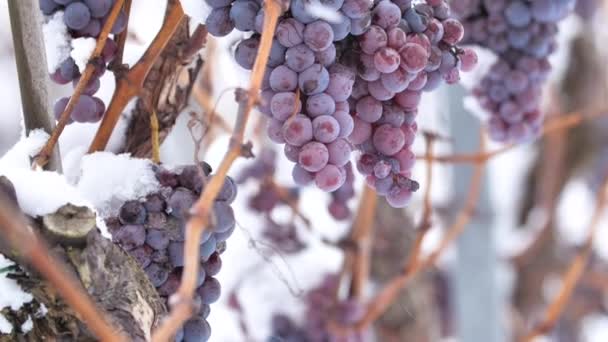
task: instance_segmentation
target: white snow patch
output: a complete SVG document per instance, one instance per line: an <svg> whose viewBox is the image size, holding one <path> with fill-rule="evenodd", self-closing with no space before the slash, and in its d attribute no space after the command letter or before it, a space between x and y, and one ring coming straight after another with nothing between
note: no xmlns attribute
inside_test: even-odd
<svg viewBox="0 0 608 342"><path fill-rule="evenodd" d="M598 314L593 314L586 317L582 319L582 327L581 331L583 336L583 340L589 342L602 342L606 340L606 336L608 336L608 317Z"/></svg>
<svg viewBox="0 0 608 342"><path fill-rule="evenodd" d="M95 49L96 44L96 40L93 38L80 37L71 41L72 49L70 55L74 60L80 71L84 72L85 69L90 57Z"/></svg>
<svg viewBox="0 0 608 342"><path fill-rule="evenodd" d="M78 189L68 183L65 177L55 172L43 171L36 171L26 168L11 168L13 169L1 170L0 173L10 179L14 186L17 194L19 204L23 212L31 216L41 216L55 212L62 206L68 203L79 206L83 206L92 207L89 201L82 196Z"/></svg>
<svg viewBox="0 0 608 342"><path fill-rule="evenodd" d="M63 11L59 11L52 15L47 22L43 24L43 33L45 41L45 45L48 68L49 73L54 73L61 63L70 56L70 41L71 39L66 26L63 20Z"/></svg>
<svg viewBox="0 0 608 342"><path fill-rule="evenodd" d="M336 24L341 22L344 18L339 12L325 5L318 1L312 1L306 5L306 9L308 13L317 18Z"/></svg>
<svg viewBox="0 0 608 342"><path fill-rule="evenodd" d="M180 0L184 11L188 16L192 18L192 20L199 23L204 24L212 9L205 1L195 0Z"/></svg>
<svg viewBox="0 0 608 342"><path fill-rule="evenodd" d="M30 168L30 158L36 155L43 147L49 137L47 133L40 129L38 129L30 132L29 136L20 140L8 151L0 159L0 172L6 168Z"/></svg>
<svg viewBox="0 0 608 342"><path fill-rule="evenodd" d="M114 215L124 201L142 197L158 189L159 185L156 179L149 160L131 158L129 154L116 155L108 152L98 152L84 157L81 166L81 176L77 186L80 193L90 201L103 217Z"/></svg>
<svg viewBox="0 0 608 342"><path fill-rule="evenodd" d="M22 333L26 334L33 329L33 321L31 317L29 315L28 318L21 326L21 329Z"/></svg>
<svg viewBox="0 0 608 342"><path fill-rule="evenodd" d="M24 292L15 280L7 278L5 274L0 274L0 309L7 307L9 307L13 310L19 310L23 304L32 301L33 298L31 294ZM13 265L14 263L0 254L0 269ZM2 315L0 315L0 331L5 331L2 327ZM9 332L12 331L12 326Z"/></svg>
<svg viewBox="0 0 608 342"><path fill-rule="evenodd" d="M12 324L3 316L5 315L0 314L0 333L11 334L13 330Z"/></svg>

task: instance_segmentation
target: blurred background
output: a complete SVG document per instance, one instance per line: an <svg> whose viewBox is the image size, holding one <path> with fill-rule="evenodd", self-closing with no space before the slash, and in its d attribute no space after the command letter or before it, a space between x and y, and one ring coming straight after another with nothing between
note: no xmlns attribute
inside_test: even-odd
<svg viewBox="0 0 608 342"><path fill-rule="evenodd" d="M374 335L364 341L510 341L532 329L542 318L547 306L561 288L561 275L566 271L587 236L600 186L608 173L608 118L598 117L566 130L555 132L491 158L485 169L479 200L463 235L443 253L437 264L413 279L374 326ZM316 188L296 188L291 179L291 167L280 147L270 142L261 129L264 117L256 112L247 136L253 141L254 152L274 168L273 182L285 190L297 192L296 202L261 211L260 184L253 179L241 183L235 207L238 228L223 259L224 267L218 277L224 290L220 303L214 305L209 321L214 331L210 341L283 341L276 333L276 317L283 313L296 322L308 320L307 293L344 267L344 241L353 223L364 186L362 179L356 178L356 196L349 203L353 218L337 222L328 212L330 197ZM608 109L607 64L608 12L597 9L572 15L560 24L559 48L550 61L555 66L543 94L543 108L549 119L581 113L603 113ZM444 138L435 143L436 154L476 153L479 143L480 120L484 115L468 92L494 59L491 53L479 49L480 63L478 70L465 76L461 86L446 86L424 97L417 123L421 131L433 132ZM590 261L555 328L539 341L608 341L608 245L608 217L603 213ZM370 277L363 291L363 298L371 298L383 285L398 275L414 241L423 208L423 191L418 191L408 209L392 209L380 198L372 223L374 228ZM207 131L200 157L216 167L228 144L229 132L237 111L232 90L248 85L249 73L232 61L232 49L241 36L236 31L220 41L210 37L203 54L208 64L201 74L212 87L212 102L223 120ZM423 254L435 250L446 229L452 225L467 197L473 165L457 163L435 163L431 185L426 182L424 161L420 160L413 173L423 189L432 186L432 227L423 244ZM19 91L6 1L0 3L0 93L0 155L6 153L22 134ZM133 65L153 38L163 19L165 0L134 1L124 62ZM174 165L192 163L196 152L189 126L192 111L201 110L199 100L192 99L161 147L161 162ZM77 160L92 139L98 124L71 124L60 138L60 148L69 177L78 178ZM108 149L120 152L129 115L127 111ZM99 96L108 104L114 87L113 75L106 73ZM230 174L238 179L254 162L239 159ZM49 83L52 99L71 94L72 88ZM420 134L413 150L424 156L424 140ZM500 149L500 145L489 144L488 150Z"/></svg>

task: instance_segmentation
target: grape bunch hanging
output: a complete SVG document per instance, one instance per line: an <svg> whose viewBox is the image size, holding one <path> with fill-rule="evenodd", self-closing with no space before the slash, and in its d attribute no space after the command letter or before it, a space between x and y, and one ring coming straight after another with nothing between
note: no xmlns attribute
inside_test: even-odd
<svg viewBox="0 0 608 342"><path fill-rule="evenodd" d="M200 195L204 187L205 179L210 176L211 170L208 164L203 163L200 167L192 164L172 172L159 166L155 171L161 187L159 191L148 195L144 198L125 202L121 207L118 216L107 219L108 226L114 240L134 258L144 270L162 298L168 306L169 297L176 292L180 284L182 270L184 265L184 253L185 227L189 211ZM220 254L226 249L226 241L232 234L235 228L235 218L231 205L237 194L236 185L228 176L213 206L213 224L211 229L206 229L200 243L200 264L196 294L199 307L194 317L187 321L176 337L176 341L207 341L211 334L211 328L206 320L210 312L209 305L218 300L221 292L221 285L215 277L220 271L222 263Z"/></svg>
<svg viewBox="0 0 608 342"><path fill-rule="evenodd" d="M115 1L111 0L39 0L40 8L47 20L58 20L64 23L70 39L74 41L80 38L98 38ZM71 113L70 122L91 123L99 122L105 112L105 104L100 98L93 96L100 89L100 78L105 72L109 63L113 61L117 50L117 44L113 39L108 38L99 59L90 60L89 63L94 63L94 71L93 76L89 81ZM63 85L71 82L75 88L78 83L82 73L73 57L68 57L60 62L55 71L51 73L50 77L55 83ZM124 31L127 24L127 15L121 10L109 33L116 35ZM59 119L66 107L70 98L64 97L57 100L53 109L56 118Z"/></svg>
<svg viewBox="0 0 608 342"><path fill-rule="evenodd" d="M457 44L463 37L463 27L458 20L451 18L448 4L444 0L413 1L331 0L321 1L293 0L278 22L263 83L260 111L268 116L267 135L273 142L284 145L285 156L294 163L292 174L298 186L313 183L324 191L333 192L341 188L348 179L347 165L353 150L361 152L356 167L366 178L367 182L394 207L404 207L419 185L410 177L415 158L411 148L417 129L415 120L422 91L433 91L442 81L451 84L458 82L460 71L469 71L478 59L472 50L459 48ZM224 36L235 29L253 34L238 43L234 52L236 62L245 69L251 70L256 56L264 20L264 11L261 1L205 0L213 9L205 22L209 32L216 36ZM345 210L334 204L335 216L345 216Z"/></svg>
<svg viewBox="0 0 608 342"><path fill-rule="evenodd" d="M537 136L541 129L543 116L539 108L543 83L547 78L551 69L548 57L556 50L556 39L559 21L565 18L574 8L575 0L496 0L490 1L484 0L458 5L455 11L462 19L466 28L465 43L471 43L490 48L499 58L473 91L481 106L490 113L488 124L489 133L493 140L501 142L521 142Z"/></svg>

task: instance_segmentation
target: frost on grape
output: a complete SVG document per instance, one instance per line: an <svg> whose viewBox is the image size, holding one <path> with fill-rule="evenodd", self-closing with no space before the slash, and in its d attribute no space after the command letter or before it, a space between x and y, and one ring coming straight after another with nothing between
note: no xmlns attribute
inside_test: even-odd
<svg viewBox="0 0 608 342"><path fill-rule="evenodd" d="M71 42L72 49L70 55L74 60L80 71L84 71L91 55L94 50L96 45L96 39L88 37L80 37L82 38L73 39Z"/></svg>
<svg viewBox="0 0 608 342"><path fill-rule="evenodd" d="M46 55L49 73L53 73L60 65L63 61L69 57L71 48L70 43L71 39L66 26L63 20L63 11L58 11L53 16L48 17L48 21L43 24L43 32L45 40Z"/></svg>

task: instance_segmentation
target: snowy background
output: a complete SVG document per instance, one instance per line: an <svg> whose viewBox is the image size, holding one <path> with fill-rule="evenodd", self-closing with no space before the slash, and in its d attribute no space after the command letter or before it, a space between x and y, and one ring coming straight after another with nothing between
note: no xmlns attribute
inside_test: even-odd
<svg viewBox="0 0 608 342"><path fill-rule="evenodd" d="M150 190L154 184L144 162L102 153L82 158L99 124L74 124L67 127L60 140L65 176L28 171L28 156L35 152L45 140L44 133L37 134L15 146L22 133L19 93L6 1L0 3L0 73L3 77L0 88L3 100L0 109L0 167L0 174L6 174L15 183L22 208L31 215L50 212L66 201L95 205L103 213L111 213L114 201L138 197ZM218 277L226 294L238 287L238 297L243 305L245 318L254 341L261 341L269 335L271 314L282 312L297 316L302 314L301 292L319 283L325 273L338 271L343 257L339 250L321 243L322 238L337 240L348 228L347 223L336 223L327 212L328 196L312 188L303 190L301 212L313 221L314 233L300 227L299 232L310 248L294 256L283 256L258 238L264 221L246 208L246 195L254 190L255 184L246 184L240 187L235 207L238 229L228 243L228 249L222 258L224 266ZM511 256L523 249L534 233L534 229L522 230L515 226L515 214L522 194L524 174L537 156L531 146L522 146L492 160L488 167L491 201L495 214L498 249L501 256ZM560 237L572 243L584 240L596 195L583 183L568 184L559 202L558 216ZM126 46L125 62L133 65L157 32L163 17L165 1L159 0L134 1L129 28L133 37ZM218 42L215 75L216 96L225 90L247 85L249 75L231 61L230 48L239 36L236 32ZM161 161L174 165L192 163L194 146L186 125L189 118L184 114L179 118L175 128L161 148ZM223 296L219 303L213 305L209 321L213 330L211 341L224 342L243 341L235 314L227 305L227 296ZM419 119L419 127L448 134L446 114L440 103L445 91L425 96ZM33 298L21 291L15 283L0 274L0 308L8 306L14 309ZM451 178L448 165L435 168L433 202L439 205L449 203ZM567 61L567 41L577 31L578 23L573 17L565 23L561 36L560 53L554 57L554 79L558 79ZM606 341L608 334L608 317L598 317L586 323L585 341ZM228 144L228 136L219 136L203 158L216 167ZM230 124L234 121L236 107L231 93L227 92L218 102L218 110ZM279 183L291 184L291 166L278 150L281 160L277 174ZM601 243L608 238L608 225L602 224L596 241L597 253L608 258L608 247ZM106 72L99 95L107 104L113 90L113 76ZM71 93L71 86L58 86L49 82L52 100ZM430 251L439 239L442 227L438 224L430 233L424 247ZM108 150L115 151L120 144L125 123L121 122L113 137ZM505 263L501 284L507 292L513 279L512 272ZM417 217L420 213L422 192L418 192L409 210ZM413 178L423 180L424 163L417 163ZM440 263L444 267L450 266L455 253L449 251ZM6 332L12 329L0 313L0 331ZM245 162L238 160L231 174L235 175ZM491 58L482 54L482 66L490 64ZM418 139L414 151L423 151L422 140ZM0 255L0 269L10 263ZM471 75L463 82L470 85L477 75ZM31 196L31 189L39 189L35 198ZM255 143L256 150L266 141ZM443 145L438 151L449 152ZM357 183L359 191L362 185L360 178ZM278 212L277 217L289 214Z"/></svg>

